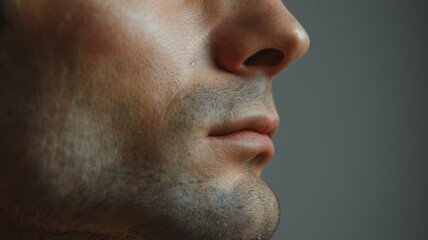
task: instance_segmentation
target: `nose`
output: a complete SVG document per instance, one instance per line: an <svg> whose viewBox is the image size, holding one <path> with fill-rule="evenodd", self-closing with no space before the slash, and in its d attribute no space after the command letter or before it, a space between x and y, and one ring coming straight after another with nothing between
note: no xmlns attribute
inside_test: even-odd
<svg viewBox="0 0 428 240"><path fill-rule="evenodd" d="M212 54L215 62L218 67L233 74L244 75L249 75L257 73L263 73L271 78L307 52L309 45L309 38L305 30L289 11L285 7L280 0L247 0L245 1L237 1L241 3L234 8L232 15L222 19L210 36Z"/></svg>

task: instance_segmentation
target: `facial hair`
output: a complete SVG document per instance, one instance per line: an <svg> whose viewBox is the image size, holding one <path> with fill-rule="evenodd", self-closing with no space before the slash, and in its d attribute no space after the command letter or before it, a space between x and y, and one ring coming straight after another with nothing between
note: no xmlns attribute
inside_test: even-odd
<svg viewBox="0 0 428 240"><path fill-rule="evenodd" d="M143 179L149 184L145 187L153 190L152 194L157 200L151 204L156 210L148 214L156 216L147 225L154 228L143 227L145 234L153 232L153 236L163 235L165 239L175 236L180 239L270 239L275 229L279 219L278 201L266 183L253 173L250 166L243 162L241 167L228 171L221 171L215 166L228 160L220 159L218 155L211 159L209 154L203 155L198 153L198 147L209 147L199 143L205 137L203 129L212 123L219 122L244 114L248 111L256 109L275 109L271 92L271 83L261 77L248 80L232 80L222 86L197 86L190 89L179 101L166 124L165 132L169 137L154 154L162 160L152 164L145 162L145 168L159 173Z"/></svg>
<svg viewBox="0 0 428 240"><path fill-rule="evenodd" d="M7 135L22 139L32 151L24 152L18 149L14 152L10 151L10 157L26 166L10 172L31 178L15 184L23 193L12 189L4 192L16 192L16 199L22 199L24 205L17 206L11 214L31 213L27 224L38 226L42 229L70 232L98 233L126 239L176 239L270 239L279 219L278 203L273 192L245 163L232 169L224 169L221 153L213 158L203 153L217 151L205 143L207 127L255 109L274 109L270 83L261 77L243 80L231 79L219 84L206 84L190 87L164 117L165 121L160 121L162 132L158 132L156 137L149 137L137 131L138 123L123 124L124 119L138 119L132 112L136 107L132 102L111 103L105 107L112 113L94 112L77 106L72 102L65 106L52 101L64 93L55 88L56 95L43 89L33 95L50 97L38 101L31 118L20 116L12 119L21 119L23 127L15 127L16 131L26 131L21 134L14 131ZM69 111L48 111L48 109L65 108ZM22 106L35 106L31 102ZM32 190L27 192L28 183ZM1 202L11 201L6 199Z"/></svg>

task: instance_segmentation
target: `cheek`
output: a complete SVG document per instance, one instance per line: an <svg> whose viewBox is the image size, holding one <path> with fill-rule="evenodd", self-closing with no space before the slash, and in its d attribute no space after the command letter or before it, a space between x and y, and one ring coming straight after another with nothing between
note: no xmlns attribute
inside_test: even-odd
<svg viewBox="0 0 428 240"><path fill-rule="evenodd" d="M186 58L184 51L173 49L175 44L168 41L171 37L164 34L154 35L137 29L133 24L120 25L123 34L116 39L114 47L107 53L103 52L103 55L90 55L84 58L89 62L83 65L84 71L93 79L90 87L98 88L94 91L99 92L101 100L117 101L125 108L120 112L132 114L131 119L126 115L124 121L134 120L137 125L138 130L159 131L158 127L162 127L165 115L173 109L176 102L181 96L189 84L191 78L189 68L190 64L183 63Z"/></svg>
<svg viewBox="0 0 428 240"><path fill-rule="evenodd" d="M81 100L83 106L87 105L89 111L97 111L101 114L109 114L121 124L117 125L125 125L131 121L137 121L142 117L149 122L160 120L165 109L175 92L179 87L179 83L174 80L178 77L175 65L171 60L170 54L165 50L162 44L149 37L143 33L137 32L127 19L115 19L111 21L98 21L86 26L79 31L73 50L72 62L66 66L73 72L72 81L78 90L76 94L82 95Z"/></svg>
<svg viewBox="0 0 428 240"><path fill-rule="evenodd" d="M27 49L32 49L30 55L34 62L42 62L39 68L47 72L41 74L40 84L50 88L44 91L40 106L46 116L55 116L60 108L63 115L56 120L50 117L47 122L58 127L57 138L51 141L58 143L58 149L53 149L63 154L63 158L83 158L79 154L85 153L84 159L90 164L104 152L105 165L109 165L107 159L115 157L121 161L127 161L130 155L142 155L151 148L162 148L162 138L168 137L162 132L164 117L174 106L175 99L179 98L189 81L191 58L193 46L184 44L184 40L179 42L173 41L183 35L189 38L190 34L170 29L174 25L163 22L155 17L151 18L146 15L122 12L120 6L114 15L112 9L81 4L67 6L67 2L51 1L56 11L40 13L36 27L31 20L20 23L27 27L22 42L29 43L25 39L35 39ZM82 173L71 168L67 172L67 176L59 176L58 179L72 179ZM53 159L51 163L58 167L46 167L48 173L65 169ZM71 133L65 134L68 129L61 129L66 123ZM69 141L69 146L60 145ZM111 164L117 164L113 158Z"/></svg>

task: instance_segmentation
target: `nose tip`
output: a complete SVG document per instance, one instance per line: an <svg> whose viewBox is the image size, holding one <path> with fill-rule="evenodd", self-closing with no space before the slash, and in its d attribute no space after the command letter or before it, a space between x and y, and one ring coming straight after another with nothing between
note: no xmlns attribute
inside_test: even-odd
<svg viewBox="0 0 428 240"><path fill-rule="evenodd" d="M290 64L294 62L298 59L305 55L309 48L310 44L310 39L306 31L296 20L296 24L294 28L290 31L288 40L285 44L284 42L283 52L288 53L282 67L283 68L287 67Z"/></svg>
<svg viewBox="0 0 428 240"><path fill-rule="evenodd" d="M309 47L309 37L305 30L289 11L285 7L280 1L273 0L258 1L258 8L243 9L243 12L238 13L232 18L219 25L212 35L211 40L213 56L216 63L222 69L235 74L243 74L247 75L262 72L270 77L274 76L306 53Z"/></svg>

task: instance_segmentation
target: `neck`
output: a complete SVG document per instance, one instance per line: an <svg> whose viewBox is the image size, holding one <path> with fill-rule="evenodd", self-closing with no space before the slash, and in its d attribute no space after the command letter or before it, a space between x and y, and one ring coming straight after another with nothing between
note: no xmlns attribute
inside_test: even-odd
<svg viewBox="0 0 428 240"><path fill-rule="evenodd" d="M24 225L12 220L3 214L0 214L0 239L3 240L102 240L111 240L114 238L107 237L104 235L95 234L91 233L77 232L62 232L50 231L42 228Z"/></svg>

